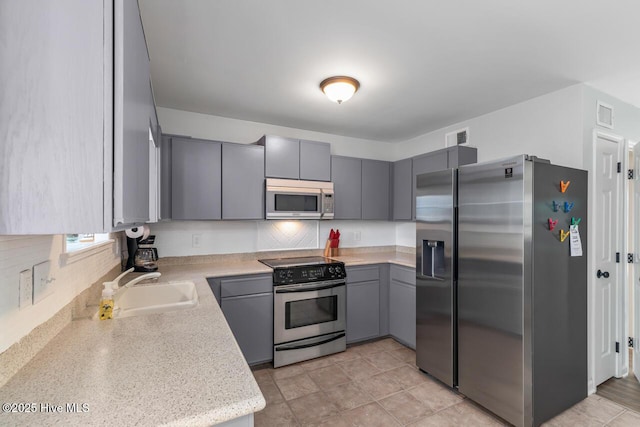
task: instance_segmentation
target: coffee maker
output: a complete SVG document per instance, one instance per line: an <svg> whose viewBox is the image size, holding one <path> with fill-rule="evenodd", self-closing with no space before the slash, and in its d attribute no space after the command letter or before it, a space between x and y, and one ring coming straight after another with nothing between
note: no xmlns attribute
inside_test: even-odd
<svg viewBox="0 0 640 427"><path fill-rule="evenodd" d="M137 237L129 237L129 233L127 233L127 241L128 257L126 267L126 269L133 267L135 272L154 272L158 270L158 255L157 248L153 247L156 235L141 236ZM137 232L136 228L132 228L131 231L135 233Z"/></svg>

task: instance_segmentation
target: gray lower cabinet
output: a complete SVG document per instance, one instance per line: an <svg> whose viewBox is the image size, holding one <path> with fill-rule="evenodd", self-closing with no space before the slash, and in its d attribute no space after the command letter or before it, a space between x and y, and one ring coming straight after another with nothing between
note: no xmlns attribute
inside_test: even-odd
<svg viewBox="0 0 640 427"><path fill-rule="evenodd" d="M265 192L264 187L264 146L255 145L224 143L222 147L222 219L239 220L264 219L265 212L264 203Z"/></svg>
<svg viewBox="0 0 640 427"><path fill-rule="evenodd" d="M362 215L362 205L361 201L362 187L362 163L361 159L339 156L331 156L331 179L334 184L334 219L361 219Z"/></svg>
<svg viewBox="0 0 640 427"><path fill-rule="evenodd" d="M413 193L412 188L413 184L412 165L412 159L410 158L394 162L393 167L392 180L393 184L392 191L392 219L398 221L409 221L413 219L412 210L413 205L412 200Z"/></svg>
<svg viewBox="0 0 640 427"><path fill-rule="evenodd" d="M221 219L221 142L181 138L173 138L171 146L171 170L172 188L171 192L172 212L172 220L210 220Z"/></svg>
<svg viewBox="0 0 640 427"><path fill-rule="evenodd" d="M299 157L299 176L301 180L331 181L331 167L330 144L322 142L300 140Z"/></svg>
<svg viewBox="0 0 640 427"><path fill-rule="evenodd" d="M379 267L377 266L347 267L347 343L355 342L373 338L380 336L380 292Z"/></svg>
<svg viewBox="0 0 640 427"><path fill-rule="evenodd" d="M215 279L207 279L215 294L219 294L218 298L223 313L248 364L254 364L271 361L273 357L273 287L272 276L267 274L230 277Z"/></svg>
<svg viewBox="0 0 640 427"><path fill-rule="evenodd" d="M361 196L362 202L362 219L367 220L389 220L389 215L390 163L385 161L362 159L362 192Z"/></svg>
<svg viewBox="0 0 640 427"><path fill-rule="evenodd" d="M415 269L394 265L390 265L390 272L389 297L389 333L400 342L414 349L416 344L416 298Z"/></svg>

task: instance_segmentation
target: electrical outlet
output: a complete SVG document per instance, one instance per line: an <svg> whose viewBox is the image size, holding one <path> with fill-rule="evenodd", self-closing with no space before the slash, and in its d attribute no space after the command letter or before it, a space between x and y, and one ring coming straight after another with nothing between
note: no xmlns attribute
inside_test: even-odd
<svg viewBox="0 0 640 427"><path fill-rule="evenodd" d="M192 247L195 248L200 248L202 243L202 235L200 234L193 234L192 237Z"/></svg>
<svg viewBox="0 0 640 427"><path fill-rule="evenodd" d="M19 293L19 308L22 309L29 306L33 305L33 273L31 269L20 272Z"/></svg>
<svg viewBox="0 0 640 427"><path fill-rule="evenodd" d="M357 242L361 241L361 231L355 231L354 234L354 241Z"/></svg>
<svg viewBox="0 0 640 427"><path fill-rule="evenodd" d="M50 276L51 267L49 260L33 266L33 304L36 304L55 291L53 284L56 278Z"/></svg>

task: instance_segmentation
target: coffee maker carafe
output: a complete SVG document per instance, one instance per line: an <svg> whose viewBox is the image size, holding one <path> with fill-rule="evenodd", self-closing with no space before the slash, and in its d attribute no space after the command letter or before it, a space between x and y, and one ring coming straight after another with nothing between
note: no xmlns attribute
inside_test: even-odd
<svg viewBox="0 0 640 427"><path fill-rule="evenodd" d="M128 259L126 269L133 267L135 272L153 272L158 270L158 255L157 248L153 247L155 240L155 235L151 235L146 238L138 237L132 238L127 236Z"/></svg>

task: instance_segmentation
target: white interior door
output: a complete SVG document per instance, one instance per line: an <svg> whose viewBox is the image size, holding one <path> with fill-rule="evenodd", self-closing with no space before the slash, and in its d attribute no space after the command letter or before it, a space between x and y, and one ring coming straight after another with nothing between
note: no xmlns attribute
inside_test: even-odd
<svg viewBox="0 0 640 427"><path fill-rule="evenodd" d="M595 356L594 365L595 374L594 381L596 386L616 375L616 358L615 344L617 340L617 309L620 292L620 264L616 263L616 253L621 251L620 227L622 210L619 205L622 200L621 196L622 174L618 173L617 165L620 160L620 152L622 141L597 134L595 138L594 157L594 206L592 222L595 228L595 245L590 250L596 255L592 257L594 262L592 272L595 276L592 280L593 285L594 347Z"/></svg>
<svg viewBox="0 0 640 427"><path fill-rule="evenodd" d="M632 359L633 369L636 379L640 380L640 143L637 143L633 149L634 160L633 163L634 176L633 185L633 198L632 202L633 216L633 249L634 253L633 276L633 336L634 346Z"/></svg>

